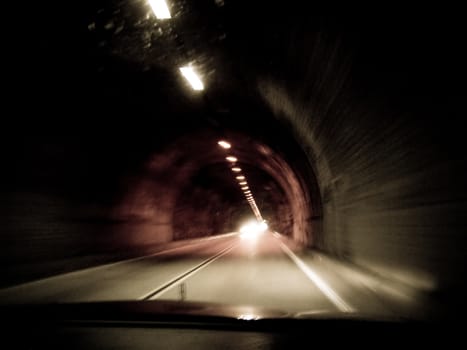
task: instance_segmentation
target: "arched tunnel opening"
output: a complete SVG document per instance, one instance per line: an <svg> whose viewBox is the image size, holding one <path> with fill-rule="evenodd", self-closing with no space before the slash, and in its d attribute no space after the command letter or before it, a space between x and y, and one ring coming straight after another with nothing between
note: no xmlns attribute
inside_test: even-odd
<svg viewBox="0 0 467 350"><path fill-rule="evenodd" d="M163 244L238 231L239 225L253 214L231 168L238 165L269 228L302 245L396 283L422 291L450 309L464 308L465 224L466 194L465 139L462 126L464 109L461 83L464 61L459 49L459 19L449 13L449 25L439 28L426 19L409 14L341 15L330 16L310 13L297 4L286 10L275 4L266 5L271 15L264 19L264 5L248 5L226 1L172 1L174 21L155 20L149 5L138 2L82 3L82 11L71 11L67 19L57 15L57 9L43 7L29 23L38 32L25 47L15 39L11 50L18 56L9 64L15 75L7 80L10 117L4 121L2 192L2 287L148 253ZM177 69L190 63L199 70L206 90L194 92ZM219 140L229 141L231 149L219 147ZM226 160L227 155L238 158L234 165Z"/></svg>
<svg viewBox="0 0 467 350"><path fill-rule="evenodd" d="M118 217L140 217L161 226L159 230L150 230L155 242L204 236L238 230L241 218L254 215L235 176L244 176L264 217L271 224L271 228L306 244L311 244L314 235L319 236L319 231L312 233L309 223L314 212L312 208L319 200L312 203L304 174L300 174L301 169L293 169L286 159L287 154L278 154L299 148L290 137L288 145L285 134L281 134L283 150L274 151L271 147L249 135L236 132L222 133L222 140L229 140L232 146L228 151L218 146L220 138L219 132L213 129L194 132L176 139L157 153L150 156L143 166L144 180L132 186L116 206L114 215ZM232 155L238 160L233 164L225 159ZM310 177L311 169L304 169L309 171L307 181L317 181ZM235 167L240 168L237 174L231 170ZM300 155L296 153L294 158L298 159ZM306 159L303 153L301 161ZM316 207L316 212L320 212L320 208ZM319 192L315 194L319 199Z"/></svg>

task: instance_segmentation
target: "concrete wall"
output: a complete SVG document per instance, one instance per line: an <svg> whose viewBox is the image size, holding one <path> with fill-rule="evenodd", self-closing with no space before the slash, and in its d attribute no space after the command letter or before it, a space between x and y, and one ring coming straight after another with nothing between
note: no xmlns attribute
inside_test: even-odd
<svg viewBox="0 0 467 350"><path fill-rule="evenodd" d="M441 117L433 122L433 114L420 115L424 110L399 111L390 104L365 104L351 103L343 110L333 109L328 113L313 107L314 96L305 101L296 90L287 89L276 81L260 81L260 89L276 117L288 120L295 127L295 134L308 154L309 161L316 173L323 206L323 233L312 242L314 247L380 274L441 297L447 294L460 296L465 287L463 277L466 255L464 215L466 208L466 192L465 141L460 136L456 128L459 124L445 125Z"/></svg>

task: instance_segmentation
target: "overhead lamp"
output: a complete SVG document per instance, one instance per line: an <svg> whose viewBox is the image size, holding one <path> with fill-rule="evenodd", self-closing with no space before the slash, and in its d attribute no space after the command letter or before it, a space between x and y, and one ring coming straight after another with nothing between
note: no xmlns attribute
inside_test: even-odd
<svg viewBox="0 0 467 350"><path fill-rule="evenodd" d="M228 142L223 140L219 140L221 141L218 141L218 145L223 148L225 149L229 149L231 148L231 144Z"/></svg>
<svg viewBox="0 0 467 350"><path fill-rule="evenodd" d="M193 89L194 90L199 91L204 89L204 86L200 79L192 67L188 66L184 66L186 67L180 67L179 69L185 78L190 84Z"/></svg>
<svg viewBox="0 0 467 350"><path fill-rule="evenodd" d="M155 15L158 19L170 19L171 15L166 2L165 0L148 0L149 3Z"/></svg>

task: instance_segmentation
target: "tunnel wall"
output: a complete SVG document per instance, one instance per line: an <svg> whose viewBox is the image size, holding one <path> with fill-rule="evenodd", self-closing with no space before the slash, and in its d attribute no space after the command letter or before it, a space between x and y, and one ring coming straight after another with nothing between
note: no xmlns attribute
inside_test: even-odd
<svg viewBox="0 0 467 350"><path fill-rule="evenodd" d="M287 205L285 208L278 205L278 212L282 211L280 219L282 222L275 230L285 229L281 233L286 234L290 231L290 236L295 240L306 245L312 245L313 240L315 235L319 235L319 232L313 232L317 228L310 224L310 219L318 209L313 206L310 197L319 196L319 193L314 193L303 183L299 172L293 170L289 164L280 156L264 146L262 148L265 152L266 159L261 163L261 167L272 176L281 188L283 195L286 199ZM316 181L313 177L312 181Z"/></svg>
<svg viewBox="0 0 467 350"><path fill-rule="evenodd" d="M454 308L465 305L463 294L467 289L463 278L467 255L464 216L467 206L467 170L465 153L467 145L462 126L465 118L464 90L465 56L460 50L459 21L456 17L440 26L433 24L431 16L421 18L410 13L389 14L372 17L344 16L337 21L289 21L290 31L261 46L274 59L267 70L255 65L258 90L274 116L288 125L307 154L309 165L315 173L322 203L322 234L313 240L313 247L375 273L427 292ZM275 32L272 23L264 32Z"/></svg>
<svg viewBox="0 0 467 350"><path fill-rule="evenodd" d="M458 293L466 286L460 278L465 264L465 241L463 229L463 213L466 208L466 170L460 145L464 144L453 124L436 129L437 120L434 124L429 113L420 119L420 111L396 111L392 105L355 105L333 115L318 114L309 105L278 83L269 81L260 85L264 97L277 117L287 119L292 124L298 139L302 142L317 176L323 207L323 227L322 236L316 239L313 246L337 257L356 264L379 274L433 294Z"/></svg>
<svg viewBox="0 0 467 350"><path fill-rule="evenodd" d="M200 165L186 156L186 150L169 143L166 148L152 149L144 144L144 151L131 149L125 155L119 138L115 141L107 139L105 145L94 143L91 148L79 144L55 143L39 140L21 138L17 141L24 149L22 154L16 154L14 159L4 158L6 169L0 190L0 242L2 246L0 257L2 276L0 285L5 286L108 262L150 253L175 239L183 239L227 232L231 215L227 203L213 193L188 186L188 192L182 192ZM201 205L201 198L207 199L208 205ZM127 163L127 157L134 159Z"/></svg>

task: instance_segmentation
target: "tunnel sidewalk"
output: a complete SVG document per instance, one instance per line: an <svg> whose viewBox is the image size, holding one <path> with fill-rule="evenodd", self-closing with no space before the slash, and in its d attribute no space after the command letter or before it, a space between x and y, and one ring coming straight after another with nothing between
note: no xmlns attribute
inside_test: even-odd
<svg viewBox="0 0 467 350"><path fill-rule="evenodd" d="M304 248L285 236L278 234L277 238L288 245L303 262L309 268L322 278L325 283L338 295L357 311L365 314L379 316L384 315L390 318L415 319L424 319L438 316L439 306L435 306L434 301L422 291L405 284L370 271L350 262L342 260L318 250Z"/></svg>

